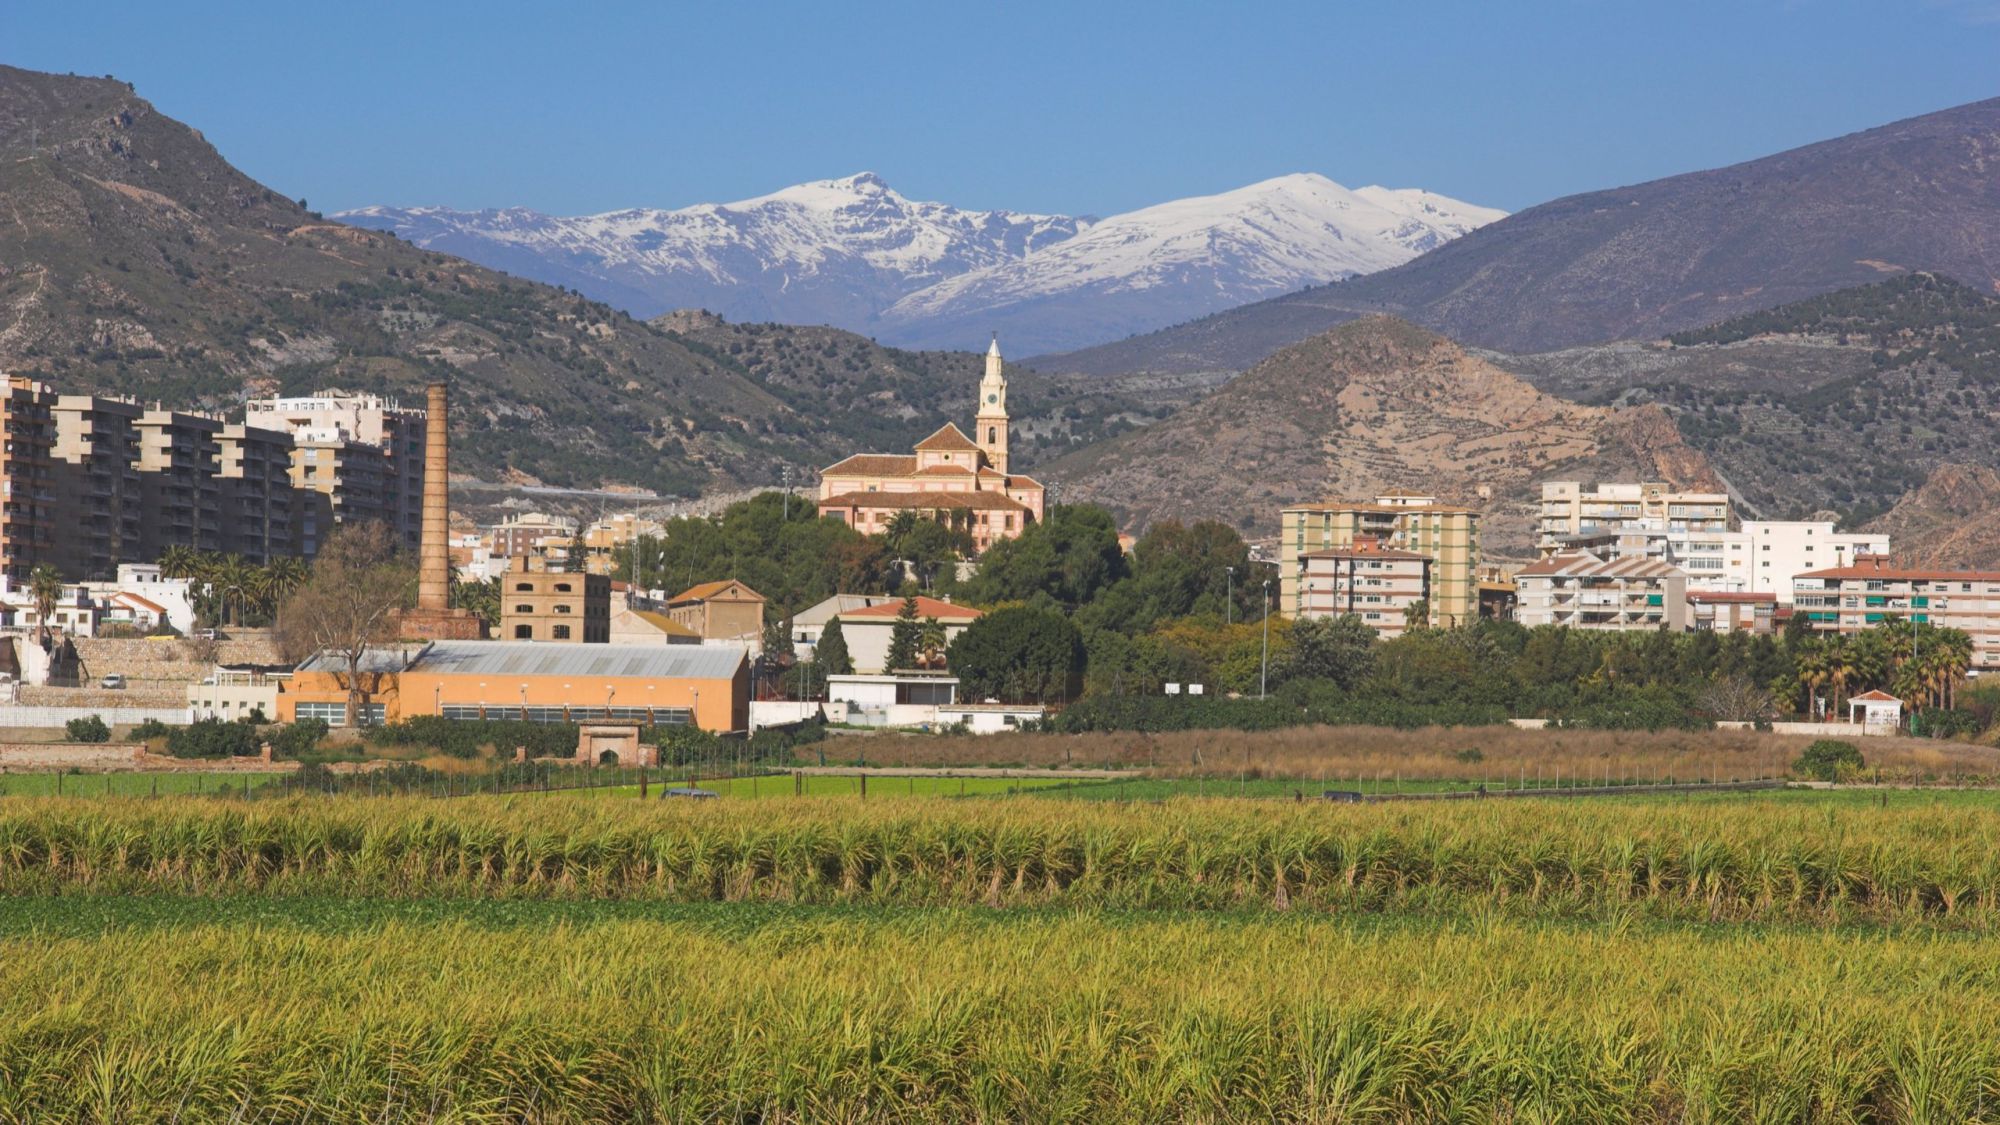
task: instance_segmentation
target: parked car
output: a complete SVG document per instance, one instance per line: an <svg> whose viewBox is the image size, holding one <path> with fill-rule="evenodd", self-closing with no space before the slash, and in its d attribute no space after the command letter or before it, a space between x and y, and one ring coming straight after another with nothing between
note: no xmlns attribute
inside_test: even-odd
<svg viewBox="0 0 2000 1125"><path fill-rule="evenodd" d="M99 685L101 689L110 690L124 690L127 686L126 677L121 674L109 674L102 678Z"/></svg>
<svg viewBox="0 0 2000 1125"><path fill-rule="evenodd" d="M694 799L714 799L720 797L717 792L705 789L685 787L676 787L662 790L661 799L671 798Z"/></svg>
<svg viewBox="0 0 2000 1125"><path fill-rule="evenodd" d="M1324 790L1321 795L1323 800L1338 803L1360 803L1363 799L1363 794L1357 791L1337 790Z"/></svg>

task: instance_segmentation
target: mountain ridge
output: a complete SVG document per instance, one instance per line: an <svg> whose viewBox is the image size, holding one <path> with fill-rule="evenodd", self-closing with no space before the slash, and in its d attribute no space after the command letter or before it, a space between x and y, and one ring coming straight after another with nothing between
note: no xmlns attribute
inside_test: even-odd
<svg viewBox="0 0 2000 1125"><path fill-rule="evenodd" d="M1315 282L1395 265L1502 214L1419 189L1347 188L1316 174L1299 173L1208 196L1177 200L1104 219L996 211L963 211L946 204L908 200L873 173L801 184L742 201L564 217L517 208L478 211L374 206L340 213L335 217L527 277L572 288L645 317L682 308L702 308L734 321L828 324L879 337L894 346L936 349L999 330L1025 353L1123 335Z"/></svg>
<svg viewBox="0 0 2000 1125"><path fill-rule="evenodd" d="M1926 114L1724 167L1556 199L1508 216L1393 269L1263 301L1132 339L1036 359L1044 369L1096 374L1243 370L1278 349L1360 315L1380 312L1409 319L1470 345L1512 352L1536 352L1621 339L1647 339L1906 272L1942 272L1985 292L2000 291L2000 128L2000 97Z"/></svg>

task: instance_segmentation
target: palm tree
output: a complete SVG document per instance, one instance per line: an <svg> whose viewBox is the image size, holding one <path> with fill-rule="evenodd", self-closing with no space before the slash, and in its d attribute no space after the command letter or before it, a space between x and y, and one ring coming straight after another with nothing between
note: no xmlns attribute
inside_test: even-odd
<svg viewBox="0 0 2000 1125"><path fill-rule="evenodd" d="M200 557L198 552L185 545L176 544L165 548L158 561L163 576L169 578L194 578Z"/></svg>
<svg viewBox="0 0 2000 1125"><path fill-rule="evenodd" d="M912 511L905 509L895 512L886 523L884 531L885 541L892 551L900 552L904 542L916 525L916 517Z"/></svg>
<svg viewBox="0 0 2000 1125"><path fill-rule="evenodd" d="M220 598L224 624L230 624L230 599L233 592L236 611L234 624L241 624L244 597L256 584L256 572L241 555L230 554L216 559L209 577L211 586L215 587Z"/></svg>
<svg viewBox="0 0 2000 1125"><path fill-rule="evenodd" d="M29 587L36 609L40 638L46 648L51 635L50 624L63 592L63 580L59 571L51 565L41 563L32 569L29 576Z"/></svg>
<svg viewBox="0 0 2000 1125"><path fill-rule="evenodd" d="M262 570L258 583L268 613L274 618L278 609L304 582L308 576L308 569L305 563L297 557L286 556L271 560Z"/></svg>
<svg viewBox="0 0 2000 1125"><path fill-rule="evenodd" d="M929 669L942 665L948 642L947 630L935 616L927 616L922 620L918 634L918 648L922 655L924 666Z"/></svg>

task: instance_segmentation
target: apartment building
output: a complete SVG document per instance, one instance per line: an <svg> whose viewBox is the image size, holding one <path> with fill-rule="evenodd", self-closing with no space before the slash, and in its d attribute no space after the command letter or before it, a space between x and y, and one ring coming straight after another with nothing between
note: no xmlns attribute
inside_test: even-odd
<svg viewBox="0 0 2000 1125"><path fill-rule="evenodd" d="M1687 594L1689 618L1688 626L1692 631L1772 633L1777 624L1777 600L1773 594L1756 592L1699 590L1690 588Z"/></svg>
<svg viewBox="0 0 2000 1125"><path fill-rule="evenodd" d="M1865 555L1846 565L1801 573L1793 579L1794 613L1803 615L1815 631L1853 635L1897 617L1965 631L1972 639L1971 669L1979 672L2000 670L2000 571L1941 571L1895 568L1884 556Z"/></svg>
<svg viewBox="0 0 2000 1125"><path fill-rule="evenodd" d="M569 544L578 534L578 522L572 518L538 512L512 514L492 528L490 534L492 555L504 558L549 557L563 561Z"/></svg>
<svg viewBox="0 0 2000 1125"><path fill-rule="evenodd" d="M644 519L628 512L594 522L581 532L582 545L587 554L586 569L589 573L609 574L614 573L622 559L630 567L631 559L630 552L635 549L642 538L659 539L665 535L665 525L656 520Z"/></svg>
<svg viewBox="0 0 2000 1125"><path fill-rule="evenodd" d="M1850 566L1863 555L1886 557L1890 551L1890 537L1884 533L1844 533L1836 531L1833 521L1745 521L1729 545L1728 573L1733 589L1775 595L1780 603L1791 604L1794 594L1793 577L1812 571Z"/></svg>
<svg viewBox="0 0 2000 1125"><path fill-rule="evenodd" d="M140 555L144 509L142 483L140 478L137 421L144 410L133 400L85 395L60 395L53 406L55 441L52 452L56 491L63 510L75 517L56 538L50 560L66 578L101 581L116 575L120 562Z"/></svg>
<svg viewBox="0 0 2000 1125"><path fill-rule="evenodd" d="M243 556L248 562L260 566L274 559L300 554L302 548L295 523L298 505L290 475L294 440L287 433L239 424L225 425L219 435L218 467L224 551Z"/></svg>
<svg viewBox="0 0 2000 1125"><path fill-rule="evenodd" d="M1588 491L1577 481L1551 481L1541 484L1540 528L1544 549L1558 549L1569 539L1637 529L1671 531L1727 532L1732 512L1727 493L1683 492L1661 482L1629 483L1601 483Z"/></svg>
<svg viewBox="0 0 2000 1125"><path fill-rule="evenodd" d="M1334 617L1353 614L1386 638L1402 635L1406 628L1406 616L1413 605L1428 604L1432 559L1427 555L1384 547L1379 541L1363 538L1350 547L1307 552L1300 556L1301 588L1296 614L1299 618Z"/></svg>
<svg viewBox="0 0 2000 1125"><path fill-rule="evenodd" d="M1416 553L1431 560L1428 599L1431 625L1446 627L1475 621L1478 615L1478 588L1475 572L1478 556L1478 514L1473 509L1442 504L1433 496L1409 492L1391 492L1367 501L1339 500L1283 508L1279 549L1279 613L1294 617L1302 612L1306 590L1303 556L1313 552L1350 548L1367 539L1386 549Z"/></svg>
<svg viewBox="0 0 2000 1125"><path fill-rule="evenodd" d="M1662 560L1635 555L1604 558L1585 552L1553 554L1524 568L1514 575L1519 594L1515 618L1526 627L1552 625L1595 630L1684 630L1689 626L1687 573Z"/></svg>
<svg viewBox="0 0 2000 1125"><path fill-rule="evenodd" d="M24 580L35 565L48 560L54 550L57 514L52 455L54 442L53 407L58 397L42 383L21 377L8 377L0 398L0 429L4 429L4 442L0 442L0 574Z"/></svg>
<svg viewBox="0 0 2000 1125"><path fill-rule="evenodd" d="M524 564L503 574L500 633L501 639L608 644L610 640L611 600L610 581L606 576L558 571L529 570Z"/></svg>
<svg viewBox="0 0 2000 1125"><path fill-rule="evenodd" d="M204 552L225 550L221 516L221 484L216 470L220 460L222 420L209 415L154 408L142 411L135 424L138 441L142 512L139 559L158 559L168 547L181 546Z"/></svg>
<svg viewBox="0 0 2000 1125"><path fill-rule="evenodd" d="M375 395L330 391L323 394L252 401L246 405L245 425L288 433L294 438L293 485L322 493L334 522L368 518L388 523L406 551L416 552L420 538L426 423L423 409L402 407L396 399ZM329 530L315 527L315 539Z"/></svg>

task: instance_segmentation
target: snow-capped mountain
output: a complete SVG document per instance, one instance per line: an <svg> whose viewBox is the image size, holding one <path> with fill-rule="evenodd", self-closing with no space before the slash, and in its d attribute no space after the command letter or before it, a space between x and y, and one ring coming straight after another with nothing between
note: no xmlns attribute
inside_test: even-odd
<svg viewBox="0 0 2000 1125"><path fill-rule="evenodd" d="M675 308L703 308L733 320L835 325L908 347L968 347L1001 330L1012 354L1027 355L1100 343L1304 287L1399 264L1504 214L1419 190L1349 189L1317 174L1288 175L1220 194L1175 201L1104 219L961 209L906 199L872 173L800 185L741 202L562 218L524 209L364 208L335 216L356 225L393 231L413 243L533 279L570 287L645 318Z"/></svg>
<svg viewBox="0 0 2000 1125"><path fill-rule="evenodd" d="M672 210L640 209L564 218L525 209L462 211L436 207L367 207L334 216L353 225L392 231L412 243L543 282L567 286L645 318L676 308L704 308L732 320L822 324L866 330L880 311L906 294L965 272L1010 260L1077 234L1090 220L999 211L972 211L904 198L871 172L804 184L752 199Z"/></svg>
<svg viewBox="0 0 2000 1125"><path fill-rule="evenodd" d="M948 279L905 297L883 313L879 334L914 345L939 346L999 330L1019 353L1034 354L1101 343L1320 283L1396 266L1506 213L1419 190L1368 187L1352 190L1317 174L1294 174L1211 196L1184 199L1114 216L1054 245Z"/></svg>

